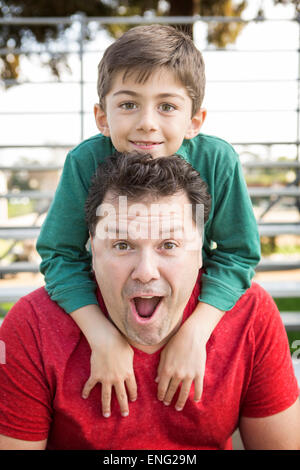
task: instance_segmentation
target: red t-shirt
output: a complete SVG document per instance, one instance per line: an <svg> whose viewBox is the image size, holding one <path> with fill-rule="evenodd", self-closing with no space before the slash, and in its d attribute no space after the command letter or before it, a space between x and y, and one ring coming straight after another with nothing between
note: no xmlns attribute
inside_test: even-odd
<svg viewBox="0 0 300 470"><path fill-rule="evenodd" d="M138 388L138 400L130 405L130 414L125 419L121 417L115 395L112 404L112 415L109 419L102 417L101 406L100 383L95 387L87 400L81 399L81 391L89 375L90 361L90 349L86 340L72 319L50 299L43 287L19 300L6 317L0 330L0 340L4 341L6 349L6 364L0 364L0 434L24 440L42 440L48 437L47 449L169 449L231 449L231 434L238 426L240 416L261 417L275 414L291 406L298 398L298 386L294 373L286 334L277 309L271 297L257 284L253 284L231 311L225 314L213 332L207 344L207 357L203 396L200 403L194 403L192 391L183 411L177 412L173 405L168 407L157 400L157 385L154 381L159 361L159 351L151 355L134 349L134 367ZM191 299L184 312L184 319L194 311L200 288L196 285Z"/></svg>

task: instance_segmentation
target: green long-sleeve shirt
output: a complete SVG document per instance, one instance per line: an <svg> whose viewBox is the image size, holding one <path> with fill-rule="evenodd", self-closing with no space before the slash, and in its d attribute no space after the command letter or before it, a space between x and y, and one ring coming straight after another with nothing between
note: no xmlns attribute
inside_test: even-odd
<svg viewBox="0 0 300 470"><path fill-rule="evenodd" d="M254 269L260 258L260 246L257 226L238 156L232 147L220 138L200 134L191 140L185 140L177 153L190 163L207 183L212 199L211 213L204 229L203 262L206 272L202 277L202 287L200 300L225 311L230 310L249 286L254 273ZM89 304L97 304L95 293L96 286L90 275L91 267L91 253L86 247L89 235L85 219L84 206L93 175L101 162L115 151L110 139L99 134L82 142L68 154L56 193L37 242L37 249L42 259L41 270L45 277L46 288L50 296L68 313ZM216 248L211 247L215 241Z"/></svg>

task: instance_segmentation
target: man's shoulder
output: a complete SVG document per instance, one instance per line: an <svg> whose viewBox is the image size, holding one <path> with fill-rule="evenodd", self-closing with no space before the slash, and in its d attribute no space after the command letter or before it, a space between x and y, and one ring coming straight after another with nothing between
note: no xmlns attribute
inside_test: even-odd
<svg viewBox="0 0 300 470"><path fill-rule="evenodd" d="M50 329L52 324L59 324L61 328L75 324L72 320L69 315L65 313L57 303L52 300L44 287L40 287L19 299L7 314L4 319L3 326L7 324L13 325L14 328L23 328L27 323L33 330L36 325L39 328L49 327Z"/></svg>
<svg viewBox="0 0 300 470"><path fill-rule="evenodd" d="M249 322L257 329L262 328L264 324L266 327L271 322L275 320L281 322L281 319L279 311L275 302L271 295L258 283L252 282L250 287L240 298L231 311L232 312L241 312L244 316L249 318Z"/></svg>
<svg viewBox="0 0 300 470"><path fill-rule="evenodd" d="M46 286L42 286L32 291L26 295L19 299L19 302L24 303L28 303L33 306L35 310L37 310L45 306L45 308L50 308L56 310L57 308L61 310L57 303L52 300L45 287Z"/></svg>

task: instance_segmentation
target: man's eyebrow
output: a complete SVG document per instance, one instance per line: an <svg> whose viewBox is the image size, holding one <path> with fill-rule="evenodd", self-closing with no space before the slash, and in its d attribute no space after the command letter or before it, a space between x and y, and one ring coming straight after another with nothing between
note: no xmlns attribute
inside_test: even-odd
<svg viewBox="0 0 300 470"><path fill-rule="evenodd" d="M155 97L158 98L162 99L165 98L178 98L184 101L184 97L179 94L166 92L167 93L161 93L156 95ZM123 89L125 90L120 90L114 93L113 96L117 96L121 94L126 94L130 96L136 97L140 97L141 95L135 91L129 90Z"/></svg>

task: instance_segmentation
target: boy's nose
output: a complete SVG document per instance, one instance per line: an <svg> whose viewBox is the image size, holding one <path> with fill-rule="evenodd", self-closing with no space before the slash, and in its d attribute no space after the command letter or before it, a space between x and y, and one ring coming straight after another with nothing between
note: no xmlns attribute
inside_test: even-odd
<svg viewBox="0 0 300 470"><path fill-rule="evenodd" d="M153 110L145 109L144 111L143 109L139 115L139 118L137 124L137 130L141 130L145 132L156 131L158 127L157 126L156 118L155 117L155 113Z"/></svg>
<svg viewBox="0 0 300 470"><path fill-rule="evenodd" d="M137 260L133 270L131 276L133 280L137 280L143 283L147 283L153 280L156 280L160 278L160 275L156 257L152 252L148 251L140 254Z"/></svg>

